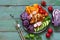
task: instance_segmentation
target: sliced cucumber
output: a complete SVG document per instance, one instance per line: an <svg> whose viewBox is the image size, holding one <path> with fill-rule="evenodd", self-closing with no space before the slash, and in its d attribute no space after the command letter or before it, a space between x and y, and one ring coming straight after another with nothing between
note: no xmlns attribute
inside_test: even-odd
<svg viewBox="0 0 60 40"><path fill-rule="evenodd" d="M44 26L40 26L39 30L42 30Z"/></svg>
<svg viewBox="0 0 60 40"><path fill-rule="evenodd" d="M39 27L38 26L37 31L39 31Z"/></svg>
<svg viewBox="0 0 60 40"><path fill-rule="evenodd" d="M43 24L39 27L39 31L40 29L41 31L44 26L44 24Z"/></svg>
<svg viewBox="0 0 60 40"><path fill-rule="evenodd" d="M47 25L45 21L44 23L44 27Z"/></svg>
<svg viewBox="0 0 60 40"><path fill-rule="evenodd" d="M43 22L41 26L38 28L37 27L37 31L41 30L46 27L47 27L48 23L49 25L50 20L46 20L48 21Z"/></svg>
<svg viewBox="0 0 60 40"><path fill-rule="evenodd" d="M34 29L35 33L37 30L35 27Z"/></svg>
<svg viewBox="0 0 60 40"><path fill-rule="evenodd" d="M50 22L50 20L46 20L48 21L43 22L41 26L37 28L34 28L35 32L39 31L45 28L46 26L47 28L47 26Z"/></svg>
<svg viewBox="0 0 60 40"><path fill-rule="evenodd" d="M49 21L46 21L46 25L50 24L49 23Z"/></svg>
<svg viewBox="0 0 60 40"><path fill-rule="evenodd" d="M50 20L49 21L50 23Z"/></svg>

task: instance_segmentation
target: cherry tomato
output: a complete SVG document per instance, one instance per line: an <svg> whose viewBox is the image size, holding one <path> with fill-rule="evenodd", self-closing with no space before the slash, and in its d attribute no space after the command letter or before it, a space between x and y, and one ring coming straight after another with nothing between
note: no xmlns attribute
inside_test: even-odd
<svg viewBox="0 0 60 40"><path fill-rule="evenodd" d="M53 32L52 28L49 28L48 31L49 34L52 34Z"/></svg>
<svg viewBox="0 0 60 40"><path fill-rule="evenodd" d="M51 35L48 33L46 33L46 38L50 38Z"/></svg>
<svg viewBox="0 0 60 40"><path fill-rule="evenodd" d="M42 9L42 6L38 6L39 9Z"/></svg>
<svg viewBox="0 0 60 40"><path fill-rule="evenodd" d="M53 11L53 7L51 6L49 6L48 9L49 12L52 12Z"/></svg>
<svg viewBox="0 0 60 40"><path fill-rule="evenodd" d="M43 13L43 9L41 9L38 11L42 14Z"/></svg>
<svg viewBox="0 0 60 40"><path fill-rule="evenodd" d="M46 2L44 1L42 1L41 4L42 6L46 6Z"/></svg>
<svg viewBox="0 0 60 40"><path fill-rule="evenodd" d="M45 16L48 16L48 13L46 11Z"/></svg>

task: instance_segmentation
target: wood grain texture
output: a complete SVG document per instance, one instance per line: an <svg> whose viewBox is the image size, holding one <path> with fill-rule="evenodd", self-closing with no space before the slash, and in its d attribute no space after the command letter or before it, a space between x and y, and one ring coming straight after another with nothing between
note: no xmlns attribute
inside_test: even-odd
<svg viewBox="0 0 60 40"><path fill-rule="evenodd" d="M19 34L16 32L0 32L0 40L20 40Z"/></svg>
<svg viewBox="0 0 60 40"><path fill-rule="evenodd" d="M0 20L0 31L16 31L15 25L14 22L15 24L14 20Z"/></svg>
<svg viewBox="0 0 60 40"><path fill-rule="evenodd" d="M51 35L50 39L46 38L46 32L42 34L41 35L43 40L60 40L60 34L59 36L60 33L55 32Z"/></svg>
<svg viewBox="0 0 60 40"><path fill-rule="evenodd" d="M20 40L19 34L16 32L15 25L16 24L14 18L13 20L10 16L10 14L14 15L14 17L18 19L15 20L19 20L19 22L21 25L22 26L21 20L17 18L20 18L20 14L25 10L25 6L27 5L31 5L35 3L40 4L41 2L41 0L0 0L0 40ZM43 40L60 40L60 32L55 32L54 28L55 27L51 26L53 28L54 32L50 39L47 39L45 36L46 32L39 34L41 35ZM53 5L53 8L56 9L60 9L60 0L45 0L47 3L47 7L44 9L48 10L47 9L49 5ZM24 31L23 35L26 35L27 33L28 32ZM50 13L50 16L52 19L51 15ZM23 29L23 28L22 27L22 29Z"/></svg>
<svg viewBox="0 0 60 40"><path fill-rule="evenodd" d="M41 0L22 0L24 1L20 0L0 0L0 5L31 5L35 3L36 3L40 4ZM47 5L56 5L60 5L60 4L59 4L60 0L45 0L47 3Z"/></svg>
<svg viewBox="0 0 60 40"><path fill-rule="evenodd" d="M24 7L0 7L0 31L16 31L15 26L16 23L15 23L14 19L11 18L10 15L11 14L18 18L19 18L19 16L23 8Z"/></svg>

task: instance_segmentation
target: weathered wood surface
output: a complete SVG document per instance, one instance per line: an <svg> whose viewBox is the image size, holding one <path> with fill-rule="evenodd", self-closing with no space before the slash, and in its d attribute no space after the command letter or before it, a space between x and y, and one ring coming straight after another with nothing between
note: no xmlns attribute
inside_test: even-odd
<svg viewBox="0 0 60 40"><path fill-rule="evenodd" d="M60 34L59 36L60 33L54 32L51 37L50 39L47 39L45 35L47 33L44 33L41 35L43 40L60 40Z"/></svg>
<svg viewBox="0 0 60 40"><path fill-rule="evenodd" d="M0 32L0 40L20 40L20 38L17 32Z"/></svg>
<svg viewBox="0 0 60 40"><path fill-rule="evenodd" d="M10 16L10 14L12 14L16 17L14 18L19 18L21 13L25 10L25 6L27 5L31 5L35 3L36 3L40 4L41 0L0 0L0 40L20 40L19 34L17 32L15 26L16 22L15 24L15 20L13 20ZM57 9L60 9L60 0L45 0L47 3L47 7L45 9L47 10L48 5L53 5L54 10L55 9L59 8ZM51 38L49 39L52 40L60 40L60 32L55 32L55 29L54 32ZM43 32L45 33L39 34L42 36L43 40L49 40L47 39L46 39L45 34L47 33ZM52 25L51 27L54 29L54 27ZM27 32L22 33L25 35L26 33ZM20 19L20 24L21 24L21 20ZM51 15L50 14L50 16L51 16ZM23 25L21 25L21 26L22 26Z"/></svg>
<svg viewBox="0 0 60 40"><path fill-rule="evenodd" d="M41 0L0 0L0 5L31 5L35 3L36 3L40 4L41 2ZM60 0L45 0L47 3L47 5L60 5L59 2L60 4Z"/></svg>

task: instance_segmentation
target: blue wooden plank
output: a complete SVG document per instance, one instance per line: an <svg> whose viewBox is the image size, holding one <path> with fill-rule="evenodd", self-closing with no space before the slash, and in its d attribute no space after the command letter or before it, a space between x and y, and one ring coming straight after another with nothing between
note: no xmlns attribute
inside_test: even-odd
<svg viewBox="0 0 60 40"><path fill-rule="evenodd" d="M0 31L16 31L15 25L15 21L11 19L12 20L0 20Z"/></svg>
<svg viewBox="0 0 60 40"><path fill-rule="evenodd" d="M16 32L0 32L0 40L20 40L19 34Z"/></svg>
<svg viewBox="0 0 60 40"><path fill-rule="evenodd" d="M22 7L18 6L20 7L15 7L11 6L9 7L0 7L0 31L16 31L15 26L15 22L10 16L10 14L12 14L16 17L19 18L20 12L21 14L24 10L23 11L24 7L20 6Z"/></svg>
<svg viewBox="0 0 60 40"><path fill-rule="evenodd" d="M0 0L0 5L31 5L35 3L36 3L40 4L41 0L22 0L24 1L20 0ZM60 0L45 0L47 3L47 5L56 5L60 5L60 4L59 4Z"/></svg>
<svg viewBox="0 0 60 40"><path fill-rule="evenodd" d="M12 14L16 16L17 18L19 14L20 16L20 12L21 13L24 11L25 7L26 6L16 6L4 7L1 6L0 9L0 19L2 17L4 20L4 17L10 18L10 16L8 15Z"/></svg>
<svg viewBox="0 0 60 40"><path fill-rule="evenodd" d="M60 33L56 32L55 32L51 35L50 39L46 38L46 33L42 34L41 35L43 40L60 40Z"/></svg>
<svg viewBox="0 0 60 40"><path fill-rule="evenodd" d="M28 5L28 4L37 3L40 2L41 0L38 1L37 0L33 0L31 1L31 0L24 0L22 1L22 0L0 0L0 5ZM32 2L33 1L33 2Z"/></svg>

